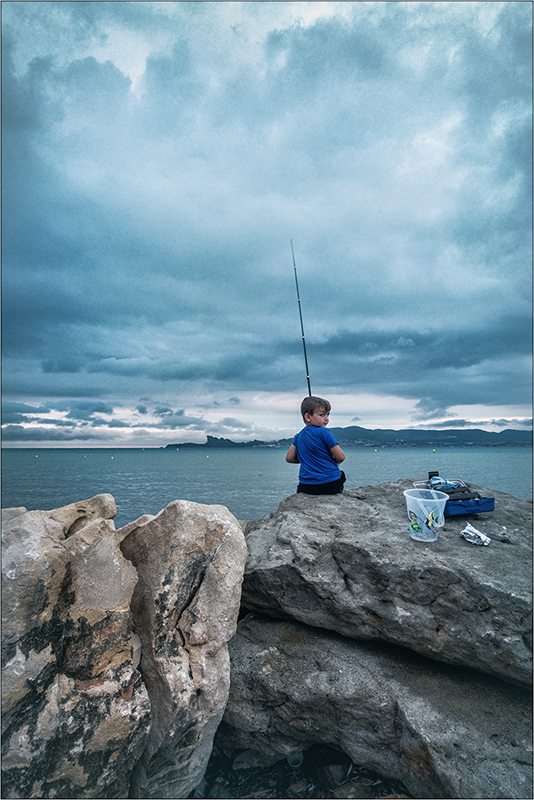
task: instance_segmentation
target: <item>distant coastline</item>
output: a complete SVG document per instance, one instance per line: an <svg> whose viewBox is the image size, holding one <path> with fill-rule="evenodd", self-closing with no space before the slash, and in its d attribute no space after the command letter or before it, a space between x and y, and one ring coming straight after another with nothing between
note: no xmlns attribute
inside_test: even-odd
<svg viewBox="0 0 534 800"><path fill-rule="evenodd" d="M329 429L341 446L348 447L369 447L386 446L391 447L466 446L533 446L532 431L526 431L507 429L498 433L475 429L424 430L416 429L397 430L367 429L357 426ZM191 448L222 448L289 447L293 438L285 438L273 441L254 440L243 442L236 442L230 439L208 436L205 443L184 442L168 444L164 449Z"/></svg>

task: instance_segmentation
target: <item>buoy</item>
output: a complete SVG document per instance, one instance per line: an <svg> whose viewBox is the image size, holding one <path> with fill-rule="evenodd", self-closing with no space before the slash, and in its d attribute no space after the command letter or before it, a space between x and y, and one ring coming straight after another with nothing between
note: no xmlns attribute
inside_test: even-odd
<svg viewBox="0 0 534 800"><path fill-rule="evenodd" d="M111 456L111 460L112 459L115 457Z"/></svg>
<svg viewBox="0 0 534 800"><path fill-rule="evenodd" d="M433 449L433 452L435 452L435 449Z"/></svg>

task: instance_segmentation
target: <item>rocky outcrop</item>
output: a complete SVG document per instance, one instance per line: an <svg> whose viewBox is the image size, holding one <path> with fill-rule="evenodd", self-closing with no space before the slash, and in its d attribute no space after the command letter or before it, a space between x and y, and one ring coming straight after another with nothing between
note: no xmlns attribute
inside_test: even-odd
<svg viewBox="0 0 534 800"><path fill-rule="evenodd" d="M18 508L3 511L3 611L2 650L3 796L35 798L186 797L202 782L216 730L221 750L237 752L236 765L267 764L312 747L332 746L359 765L403 785L416 797L525 798L532 792L529 692L523 687L531 681L532 547L532 506L502 493L479 490L495 497L495 512L468 519L487 534L510 536L511 544L493 540L488 547L476 547L458 536L467 518L449 518L434 544L411 541L402 490L412 485L407 480L320 497L296 495L286 499L270 517L245 526L249 550L242 599L248 613L234 637L247 551L242 526L225 508L175 500L156 516L144 516L117 531L114 526L115 504L110 494L47 512ZM350 796L353 788L343 783L334 796Z"/></svg>
<svg viewBox="0 0 534 800"><path fill-rule="evenodd" d="M532 751L530 694L525 690L465 668L448 666L422 657L406 649L375 642L359 642L300 624L267 620L250 613L239 625L230 647L232 674L230 697L219 736L226 746L255 753L240 760L268 764L322 742L341 749L356 763L403 783L416 798L524 798L532 796Z"/></svg>
<svg viewBox="0 0 534 800"><path fill-rule="evenodd" d="M155 517L144 517L116 532L114 526L115 504L111 495L103 495L49 512L12 509L3 514L2 612L3 797L185 797L201 779L210 752L213 735L223 713L229 685L227 642L235 630L246 549L240 525L224 507L175 501Z"/></svg>
<svg viewBox="0 0 534 800"><path fill-rule="evenodd" d="M247 525L246 536L249 553L243 587L243 604L250 610L294 620L361 640L381 640L408 647L429 658L467 666L524 685L532 683L532 505L505 494L477 487L481 494L495 496L495 512L470 518L474 525L489 534L509 534L512 545L494 540L486 547L472 545L458 535L466 523L466 517L448 517L435 543L415 542L410 537L403 490L413 486L408 480L346 491L340 495L317 497L300 494L288 497L270 517Z"/></svg>
<svg viewBox="0 0 534 800"><path fill-rule="evenodd" d="M213 738L222 717L228 697L230 674L227 642L235 632L246 553L246 546L240 525L225 507L201 505L181 500L172 502L156 517L130 529L122 542L122 551L137 569L139 580L132 599L133 622L141 643L140 670L149 693L151 708L151 728L146 748L133 773L132 796L160 798L186 797L202 779L212 748Z"/></svg>
<svg viewBox="0 0 534 800"><path fill-rule="evenodd" d="M34 511L13 515L3 526L2 609L2 693L3 797L125 797L128 793L131 763L141 756L148 734L150 709L147 692L131 659L131 623L130 602L137 580L135 568L122 556L112 518L116 512L112 496L102 495L80 504L75 504L50 512Z"/></svg>

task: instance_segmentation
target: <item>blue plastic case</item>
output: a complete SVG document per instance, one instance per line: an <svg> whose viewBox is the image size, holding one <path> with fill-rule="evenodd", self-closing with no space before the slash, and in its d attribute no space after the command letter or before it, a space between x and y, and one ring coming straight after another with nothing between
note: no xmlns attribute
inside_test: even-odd
<svg viewBox="0 0 534 800"><path fill-rule="evenodd" d="M490 512L494 511L494 497L482 497L466 500L460 500L456 501L448 500L445 506L444 515L447 516L461 515L485 512Z"/></svg>
<svg viewBox="0 0 534 800"><path fill-rule="evenodd" d="M448 500L445 506L444 515L449 516L464 515L477 513L490 512L494 511L494 497L482 497L462 500ZM413 483L415 489L428 488L428 481L417 481ZM466 484L462 481L457 479L451 479L451 482L458 483L461 487L468 488Z"/></svg>

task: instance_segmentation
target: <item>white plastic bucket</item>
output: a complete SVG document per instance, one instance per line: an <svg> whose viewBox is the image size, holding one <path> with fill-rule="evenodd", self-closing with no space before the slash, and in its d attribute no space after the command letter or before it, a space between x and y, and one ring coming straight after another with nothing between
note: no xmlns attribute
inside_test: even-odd
<svg viewBox="0 0 534 800"><path fill-rule="evenodd" d="M411 538L418 541L435 541L438 536L439 528L443 526L445 520L444 515L445 505L449 498L446 493L429 489L410 489L403 492L406 499Z"/></svg>
<svg viewBox="0 0 534 800"><path fill-rule="evenodd" d="M304 757L302 752L297 752L295 753L287 754L286 759L290 766L294 768L297 768L303 763Z"/></svg>

